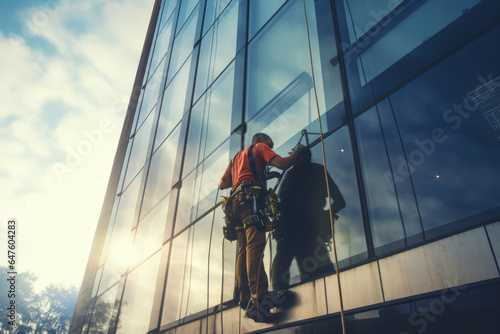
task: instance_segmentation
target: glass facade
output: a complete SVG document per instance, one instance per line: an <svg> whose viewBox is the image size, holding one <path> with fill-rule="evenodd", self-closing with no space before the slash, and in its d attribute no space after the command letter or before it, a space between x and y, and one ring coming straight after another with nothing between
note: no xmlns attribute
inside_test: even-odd
<svg viewBox="0 0 500 334"><path fill-rule="evenodd" d="M500 64L496 59L500 34L500 2L492 0L330 0L158 0L158 14L153 16L154 29L139 97L126 147L101 253L94 255L99 259L82 333L143 333L167 330L230 307L235 300L235 244L222 240L223 213L213 206L229 191L219 191L217 185L230 159L240 150L248 146L254 133L265 132L273 138L276 152L285 157L307 129L314 161L324 166L338 186L347 204L335 225L335 242L341 271L500 219ZM351 314L348 323L356 333L379 327L379 332L404 331L407 317L429 299L378 309L372 314ZM280 329L275 333L314 333L340 325L336 318L293 328ZM263 264L269 274L276 244L270 239ZM487 301L475 300L467 309L491 311ZM454 304L455 309L447 311L450 319L460 319L462 304ZM291 267L292 284L301 282L295 262ZM382 321L384 315L402 321L389 328ZM325 161L319 134L321 126L324 138ZM437 326L446 326L451 320L443 316Z"/></svg>

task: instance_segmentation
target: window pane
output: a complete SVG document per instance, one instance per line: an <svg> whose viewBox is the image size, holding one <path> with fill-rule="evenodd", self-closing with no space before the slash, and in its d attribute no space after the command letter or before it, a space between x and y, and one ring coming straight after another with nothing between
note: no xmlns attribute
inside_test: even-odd
<svg viewBox="0 0 500 334"><path fill-rule="evenodd" d="M438 65L390 97L406 153L404 159L408 164L408 169L398 168L394 174L394 183L413 183L424 228L429 236L455 230L485 220L499 209L500 197L497 187L500 182L500 175L497 170L500 165L499 127L497 122L500 103L498 97L500 92L499 83L500 67L495 57L488 51L496 40L500 30L496 28L489 33Z"/></svg>
<svg viewBox="0 0 500 334"><path fill-rule="evenodd" d="M186 106L186 95L188 86L190 66L191 62L190 58L169 85L164 92L161 110L154 147L154 151L161 145L163 141L170 133L179 122L188 106Z"/></svg>
<svg viewBox="0 0 500 334"><path fill-rule="evenodd" d="M87 333L107 333L110 323L111 316L114 308L115 303L115 299L118 289L118 285L115 286L99 297L97 299L94 308L90 325Z"/></svg>
<svg viewBox="0 0 500 334"><path fill-rule="evenodd" d="M404 229L401 220L397 199L393 182L390 182L390 177L387 179L381 176L389 174L391 170L377 111L374 107L355 119L355 126L358 139L361 162L363 170L363 175L370 218L373 240L375 249L388 244L405 239Z"/></svg>
<svg viewBox="0 0 500 334"><path fill-rule="evenodd" d="M251 39L256 33L287 0L276 0L272 1L264 0L253 0L249 1L250 5L249 24L249 39Z"/></svg>
<svg viewBox="0 0 500 334"><path fill-rule="evenodd" d="M319 106L316 106L311 71L311 66L303 6L301 1L290 1L256 38L249 46L248 57L246 119L251 120L248 133L252 134L260 131L268 133L274 140L275 146L279 146L293 136L298 134L296 142L300 136L300 131L308 126L310 131L319 132L317 107L322 115L329 109L329 120L323 119L323 132L328 131L328 126L338 126L342 123L343 109L341 88L338 69L330 64L330 57L325 56L335 50L319 49L318 40L331 35L332 24L325 24L325 11L320 7L316 8L313 2L309 3L308 16L310 23L310 34ZM332 107L339 105L338 110Z"/></svg>
<svg viewBox="0 0 500 334"><path fill-rule="evenodd" d="M140 262L156 251L161 248L164 238L165 229L171 230L171 224L167 224L167 215L170 196L168 194L164 199L157 204L138 224L138 228L134 243L134 254L136 258L132 266Z"/></svg>
<svg viewBox="0 0 500 334"><path fill-rule="evenodd" d="M195 100L201 95L212 82L216 78L235 56L236 52L236 44L239 0L234 0L228 7L203 39L201 45L196 84L195 91Z"/></svg>
<svg viewBox="0 0 500 334"><path fill-rule="evenodd" d="M154 46L153 55L153 59L152 57L151 63L150 76L155 71L159 70L164 71L164 67L165 61L163 61L161 66L158 66L161 60L163 60L165 55L168 50L169 42L170 42L173 25L174 20L173 16L168 22L166 26L160 33L158 37Z"/></svg>
<svg viewBox="0 0 500 334"><path fill-rule="evenodd" d="M149 145L154 116L155 115L150 114L149 116L134 136L131 151L124 183L125 188L129 183L138 173L143 167L148 157L148 147Z"/></svg>
<svg viewBox="0 0 500 334"><path fill-rule="evenodd" d="M144 89L143 100L142 99L141 109L138 121L138 125L140 126L146 117L150 114L152 110L156 105L159 98L163 81L165 72L164 71L164 61L162 61L158 68L154 73L151 78L146 85Z"/></svg>
<svg viewBox="0 0 500 334"><path fill-rule="evenodd" d="M116 333L147 333L148 331L152 308L160 257L160 251L150 259L128 275L122 300L117 329Z"/></svg>
<svg viewBox="0 0 500 334"><path fill-rule="evenodd" d="M225 140L230 136L231 130L232 102L234 83L234 65L231 65L221 76L193 108L191 112L191 121L183 173L186 174L191 170Z"/></svg>
<svg viewBox="0 0 500 334"><path fill-rule="evenodd" d="M221 13L231 1L232 0L212 0L207 2L206 4L205 15L203 32L203 36L204 35Z"/></svg>
<svg viewBox="0 0 500 334"><path fill-rule="evenodd" d="M180 125L178 125L168 138L164 142L152 157L144 197L140 216L143 217L171 190L173 178L175 160L177 156L177 152L180 134Z"/></svg>
<svg viewBox="0 0 500 334"><path fill-rule="evenodd" d="M168 324L175 325L174 321L178 320L180 317L180 306L182 295L184 278L186 274L186 264L188 245L188 241L191 235L190 230L186 230L172 241L172 247L168 270L168 274L165 294L163 311L161 319L161 327Z"/></svg>
<svg viewBox="0 0 500 334"><path fill-rule="evenodd" d="M198 13L199 6L197 6L194 12L180 32L176 37L174 41L168 74L167 84L169 83L177 72L184 62L193 51L194 45L196 38L196 32Z"/></svg>
<svg viewBox="0 0 500 334"><path fill-rule="evenodd" d="M177 233L202 214L206 212L210 208L216 204L216 197L219 181L229 162L229 140L209 157L196 169L183 180L182 187L180 191L180 195L177 215L176 220L175 233ZM226 195L228 190L219 191L219 196Z"/></svg>
<svg viewBox="0 0 500 334"><path fill-rule="evenodd" d="M195 6L198 4L199 0L181 0L181 6L179 11L178 18L177 32L181 29L188 16L191 14Z"/></svg>

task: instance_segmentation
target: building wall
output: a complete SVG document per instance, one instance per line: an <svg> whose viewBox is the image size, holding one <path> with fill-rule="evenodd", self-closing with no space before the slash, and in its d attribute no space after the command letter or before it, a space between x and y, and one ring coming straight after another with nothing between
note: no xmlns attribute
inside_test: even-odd
<svg viewBox="0 0 500 334"><path fill-rule="evenodd" d="M72 325L71 333L142 333L157 331L181 333L278 331L285 333L301 330L306 332L339 325L339 297L343 300L349 327L361 333L372 328L403 331L423 329L422 314L413 315L420 302L447 307L446 316L426 322L426 329L432 325L448 326L445 319L462 319L450 305L461 305L455 291L473 298L493 291L497 296L473 310L498 311L500 232L500 172L500 66L497 60L500 4L492 0L404 0L305 0L250 1L246 0L157 1L158 15L153 15L149 46L143 54L145 68L137 75L142 84L137 105L129 108L129 120L117 154L124 162L113 171L108 190L112 199L103 206L103 214ZM254 133L267 132L274 140L276 153L284 156L301 138L309 141L315 162L324 165L348 203L335 224L335 243L339 262L341 289L339 294L336 274L300 283L296 262L291 266L291 280L299 302L275 324L261 325L244 318L235 302L235 243L224 242L221 231L224 223L222 210L212 208L228 191L217 191L217 184L231 157L249 144ZM268 274L277 244L270 239L263 263ZM375 319L394 319L394 327L383 327ZM324 135L325 161L319 136L320 127ZM303 128L311 134L302 138Z"/></svg>

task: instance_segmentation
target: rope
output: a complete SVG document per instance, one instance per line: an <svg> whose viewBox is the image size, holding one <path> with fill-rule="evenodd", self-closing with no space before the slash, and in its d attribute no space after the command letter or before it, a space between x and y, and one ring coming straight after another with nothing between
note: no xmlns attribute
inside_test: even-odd
<svg viewBox="0 0 500 334"><path fill-rule="evenodd" d="M309 52L314 94L318 116L322 154L325 178L327 190L328 200L329 213L332 236L332 245L334 256L335 264L337 271L337 281L339 292L339 300L341 317L342 329L342 333L345 334L346 333L345 328L344 316L343 301L340 281L340 277L336 247L334 229L334 225L333 214L331 204L331 198L329 184L328 179L328 175L326 167L326 161L323 135L320 111L315 80L312 50L311 45L310 34L306 7L305 0L303 0L304 13L307 33L308 45Z"/></svg>

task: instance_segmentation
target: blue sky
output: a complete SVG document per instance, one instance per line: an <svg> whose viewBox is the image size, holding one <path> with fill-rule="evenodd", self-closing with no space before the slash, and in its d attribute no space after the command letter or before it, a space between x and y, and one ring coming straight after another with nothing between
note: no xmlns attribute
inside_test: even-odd
<svg viewBox="0 0 500 334"><path fill-rule="evenodd" d="M30 270L38 276L39 288L50 283L80 286L99 216L124 117L153 5L154 0L91 0L87 1L49 0L1 2L0 9L0 161L0 245L5 245L7 220L13 218L18 219L17 252L17 272ZM1 266L6 264L6 258L0 261Z"/></svg>

